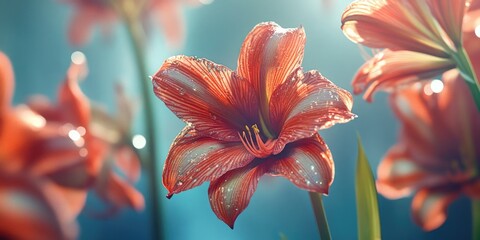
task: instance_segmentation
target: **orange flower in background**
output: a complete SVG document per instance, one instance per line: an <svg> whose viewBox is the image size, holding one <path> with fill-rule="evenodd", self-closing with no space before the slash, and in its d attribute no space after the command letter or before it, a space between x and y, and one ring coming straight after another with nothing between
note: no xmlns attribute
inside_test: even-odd
<svg viewBox="0 0 480 240"><path fill-rule="evenodd" d="M478 0L472 0L469 10L466 14L464 20L464 31L468 32L472 32L477 31L477 38L479 34L480 36L480 1Z"/></svg>
<svg viewBox="0 0 480 240"><path fill-rule="evenodd" d="M17 174L5 173L0 170L0 211L0 239L17 239L21 240L34 239L44 240L57 239L74 239L77 234L77 227L75 223L76 214L72 212L67 201L57 190L53 185L41 179L33 178L24 174Z"/></svg>
<svg viewBox="0 0 480 240"><path fill-rule="evenodd" d="M114 213L122 207L131 207L137 210L142 210L144 206L144 198L132 185L139 177L141 169L138 157L128 144L127 134L130 128L132 116L130 106L127 105L123 91L118 90L119 98L119 108L121 112L115 120L103 110L91 105L88 99L81 90L78 84L80 75L86 75L78 68L70 68L67 79L59 91L57 104L53 104L43 98L34 98L29 104L30 108L41 115L49 124L56 123L68 127L65 131L80 149L80 155L86 159L86 169L76 169L77 173L89 173L89 179L88 186L94 186L98 196L110 205L106 213ZM76 52L73 56L82 65L73 65L86 67L86 60L82 53ZM125 173L128 181L123 180L116 172L114 166L119 166L119 170ZM65 176L67 180L75 179L74 173Z"/></svg>
<svg viewBox="0 0 480 240"><path fill-rule="evenodd" d="M40 236L44 239L72 239L76 236L75 218L84 206L88 181L87 173L83 171L86 165L86 159L79 154L81 149L62 131L62 125L47 122L44 117L28 107L23 105L15 107L10 106L13 93L14 81L12 68L9 59L0 51L0 94L1 98L0 107L0 190L2 197L0 201L0 220L3 224L0 228L0 237L4 237L16 239L29 239Z"/></svg>
<svg viewBox="0 0 480 240"><path fill-rule="evenodd" d="M469 1L465 0L406 0L402 1L392 0L357 0L348 7L342 17L342 29L344 33L351 41L373 48L386 48L387 50L381 52L362 66L353 81L354 93L358 94L366 90L364 98L371 102L373 94L378 90L390 91L396 86L419 80L431 78L456 67L460 64L456 59L462 50L462 24ZM373 73L368 71L374 69Z"/></svg>
<svg viewBox="0 0 480 240"><path fill-rule="evenodd" d="M455 69L444 74L443 82L445 86L439 80L427 81L415 84L391 94L391 104L397 116L401 122L401 130L398 143L391 148L384 158L378 168L377 188L380 193L389 198L400 198L411 194L415 194L412 204L413 215L416 222L425 230L433 230L442 225L446 218L446 211L449 204L463 194L476 199L480 198L480 179L479 175L480 157L480 115L464 81L460 77Z"/></svg>
<svg viewBox="0 0 480 240"><path fill-rule="evenodd" d="M82 45L88 42L91 37L92 31L95 25L100 24L103 28L104 32L108 33L116 21L122 17L117 10L119 6L125 6L125 11L129 12L132 17L139 18L138 20L143 22L144 27L149 25L149 17L154 14L155 20L163 30L168 43L174 46L178 46L182 43L184 35L184 24L182 10L183 5L187 3L193 4L197 1L173 0L143 0L139 1L125 0L61 0L75 6L75 12L72 18L69 29L69 38L71 43L77 45Z"/></svg>
<svg viewBox="0 0 480 240"><path fill-rule="evenodd" d="M259 180L264 174L285 177L298 187L309 191L327 194L334 177L334 167L331 153L317 131L336 124L350 121L355 115L351 113L352 99L350 93L336 86L317 71L303 72L301 66L306 38L303 28L284 29L273 22L258 24L247 36L240 51L237 71L233 71L223 66L204 59L182 56L173 57L167 60L153 78L154 92L166 105L171 111L188 124L173 142L166 160L163 175L163 183L169 192L168 196L196 187L206 181L211 181L208 193L212 209L218 217L232 228L237 217L247 206L257 186Z"/></svg>
<svg viewBox="0 0 480 240"><path fill-rule="evenodd" d="M97 139L96 144L102 145L108 148L103 157L102 166L99 174L95 182L94 188L97 195L107 203L109 207L105 212L100 214L106 216L112 215L122 208L129 207L139 211L145 207L144 198L142 194L134 188L133 184L139 179L141 171L141 165L137 154L130 145L131 138L129 132L131 128L133 116L133 110L131 101L127 98L121 85L117 85L116 89L117 93L117 114L112 116L103 109L94 105L92 109L92 119L90 124L90 128ZM120 177L124 174L125 178Z"/></svg>

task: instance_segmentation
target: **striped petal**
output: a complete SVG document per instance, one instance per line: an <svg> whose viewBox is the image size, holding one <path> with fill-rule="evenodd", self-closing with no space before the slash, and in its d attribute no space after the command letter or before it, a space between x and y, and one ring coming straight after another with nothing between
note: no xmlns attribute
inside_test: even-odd
<svg viewBox="0 0 480 240"><path fill-rule="evenodd" d="M459 194L455 192L443 192L427 189L423 189L416 194L412 202L412 207L413 217L416 223L420 226L426 231L431 231L441 226L445 221L447 217L447 208L452 202L458 198Z"/></svg>
<svg viewBox="0 0 480 240"><path fill-rule="evenodd" d="M249 82L239 77L226 67L219 65L205 59L198 59L193 57L177 56L167 60L153 78L154 92L166 105L170 110L187 123L191 123L200 134L207 135L214 138L222 140L234 141L239 140L237 132L243 130L246 125L248 126L257 122L256 117L258 113L258 102L256 94Z"/></svg>
<svg viewBox="0 0 480 240"><path fill-rule="evenodd" d="M225 173L230 170L247 165L254 157L244 147L241 142L224 142L197 134L198 133L187 126L177 137L171 147L165 163L163 174L163 185L167 188L169 196L189 189L199 185L206 181L211 181L218 178Z"/></svg>
<svg viewBox="0 0 480 240"><path fill-rule="evenodd" d="M411 0L402 1L390 0L357 0L349 5L342 16L342 29L345 35L352 41L373 48L389 48L395 50L406 50L418 52L441 57L449 55L443 48L442 37L437 31L427 4L423 1Z"/></svg>
<svg viewBox="0 0 480 240"><path fill-rule="evenodd" d="M428 3L430 7L432 14L439 23L447 35L453 42L457 46L461 46L462 26L466 9L466 3L470 1L466 0L454 0L456 1L448 0L429 0Z"/></svg>
<svg viewBox="0 0 480 240"><path fill-rule="evenodd" d="M361 67L354 78L352 84L354 88L354 93L358 94L365 91L364 98L368 101L372 101L373 94L379 90L389 91L401 85L408 83L435 77L450 69L455 68L455 64L450 58L440 58L420 53L407 51L396 51L384 50L368 61Z"/></svg>
<svg viewBox="0 0 480 240"><path fill-rule="evenodd" d="M270 104L270 116L271 124L279 136L274 149L274 154L280 153L287 143L312 136L319 130L327 128L337 123L344 123L350 121L355 116L351 111L353 103L351 94L347 91L338 87L319 73L315 71L311 71L304 74L299 69L290 81L284 83L277 88L272 96Z"/></svg>
<svg viewBox="0 0 480 240"><path fill-rule="evenodd" d="M330 150L317 132L313 137L299 140L288 145L284 151L270 164L268 173L271 175L282 176L288 179L298 187L311 192L317 192L327 194L330 186L332 184L334 177L334 162Z"/></svg>
<svg viewBox="0 0 480 240"><path fill-rule="evenodd" d="M248 165L244 167L235 169L226 173L219 178L211 182L208 192L211 206L212 209L219 219L220 219L233 229L235 220L242 211L247 207L252 196L256 189L258 183L261 176L265 174L267 170L264 166L260 164L263 161L260 159L256 159Z"/></svg>
<svg viewBox="0 0 480 240"><path fill-rule="evenodd" d="M271 95L278 85L282 84L294 70L300 67L303 57L306 38L303 27L295 28L285 29L273 22L259 23L247 36L241 48L238 61L238 67L237 71L239 75L250 81L264 102L267 103Z"/></svg>

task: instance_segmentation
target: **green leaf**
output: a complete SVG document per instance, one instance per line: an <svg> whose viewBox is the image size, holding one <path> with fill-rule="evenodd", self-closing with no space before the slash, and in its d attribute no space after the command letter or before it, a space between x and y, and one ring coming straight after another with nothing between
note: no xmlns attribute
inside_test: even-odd
<svg viewBox="0 0 480 240"><path fill-rule="evenodd" d="M379 216L377 193L373 174L363 148L360 137L358 135L358 151L356 175L356 193L357 211L358 233L358 240L364 240L381 239L381 230Z"/></svg>
<svg viewBox="0 0 480 240"><path fill-rule="evenodd" d="M475 240L479 240L480 238L480 200L472 199L472 222L472 239Z"/></svg>

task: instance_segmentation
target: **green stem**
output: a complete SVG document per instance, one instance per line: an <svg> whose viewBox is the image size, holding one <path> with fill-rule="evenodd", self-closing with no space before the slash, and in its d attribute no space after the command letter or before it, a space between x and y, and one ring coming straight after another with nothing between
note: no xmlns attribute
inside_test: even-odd
<svg viewBox="0 0 480 240"><path fill-rule="evenodd" d="M144 106L144 111L145 115L144 118L146 129L146 137L147 143L146 147L148 151L147 162L146 168L148 172L149 179L149 183L152 205L152 211L153 239L163 239L163 232L162 228L163 226L161 218L159 195L158 188L159 178L157 174L157 159L155 148L155 146L159 146L155 138L154 117L152 109L152 98L153 92L146 67L144 50L143 45L144 35L142 27L136 19L130 20L126 17L125 20L130 38L133 47L138 70L139 78L141 89L141 94Z"/></svg>
<svg viewBox="0 0 480 240"><path fill-rule="evenodd" d="M472 199L472 239L475 240L480 240L480 200L476 199Z"/></svg>
<svg viewBox="0 0 480 240"><path fill-rule="evenodd" d="M320 193L310 192L309 193L309 194L311 202L314 212L317 224L318 229L320 234L320 239L323 240L330 240L331 236L326 216L322 199L322 195Z"/></svg>
<svg viewBox="0 0 480 240"><path fill-rule="evenodd" d="M466 51L463 47L460 47L458 51L454 56L455 59L457 63L457 66L463 78L464 78L468 85L473 98L476 104L478 111L480 111L480 81L479 83L476 73L475 75L475 71Z"/></svg>

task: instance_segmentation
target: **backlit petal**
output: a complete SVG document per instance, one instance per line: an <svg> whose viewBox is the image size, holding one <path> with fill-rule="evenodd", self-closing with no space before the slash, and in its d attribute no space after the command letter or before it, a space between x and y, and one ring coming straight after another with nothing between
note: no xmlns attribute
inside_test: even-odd
<svg viewBox="0 0 480 240"><path fill-rule="evenodd" d="M400 85L420 80L423 80L435 77L446 71L455 67L455 63L450 58L440 58L420 53L407 51L396 51L384 50L368 61L361 67L354 78L352 84L354 88L354 93L358 94L365 91L364 97L367 101L371 101L374 93L380 90L390 91Z"/></svg>
<svg viewBox="0 0 480 240"><path fill-rule="evenodd" d="M327 194L330 186L332 184L334 177L334 162L330 151L327 146L317 132L313 137L300 140L287 145L285 149L272 163L269 167L269 174L274 175L282 176L288 179L298 187L311 192L317 192Z"/></svg>
<svg viewBox="0 0 480 240"><path fill-rule="evenodd" d="M447 209L450 204L457 198L459 194L455 192L443 192L427 189L423 189L416 194L412 202L412 207L413 217L417 224L427 231L430 231L435 229L442 225L445 221L447 216Z"/></svg>
<svg viewBox="0 0 480 240"><path fill-rule="evenodd" d="M13 96L14 84L14 77L12 65L11 65L10 61L6 55L1 52L0 53L0 115L5 109L9 108L10 103Z"/></svg>
<svg viewBox="0 0 480 240"><path fill-rule="evenodd" d="M428 0L429 5L432 13L435 18L439 23L443 29L457 47L461 45L462 25L464 18L466 7L467 0L454 0L456 1L448 0Z"/></svg>
<svg viewBox="0 0 480 240"><path fill-rule="evenodd" d="M281 152L285 144L304 138L312 136L316 131L330 127L337 123L344 123L350 121L355 115L350 112L352 107L353 102L351 94L347 91L338 87L319 73L315 71L311 71L304 74L299 69L296 75L291 80L280 85L273 94L270 103L270 116L271 124L279 134L278 140L275 146L274 154Z"/></svg>
<svg viewBox="0 0 480 240"><path fill-rule="evenodd" d="M219 178L211 182L208 192L212 209L219 219L223 221L233 229L235 220L242 211L247 207L252 196L256 189L259 180L262 175L266 173L267 169L262 165L258 165L263 161L259 159L253 160L253 162L246 166L241 168L235 169L226 173Z"/></svg>
<svg viewBox="0 0 480 240"><path fill-rule="evenodd" d="M399 1L393 0L357 0L351 4L342 15L342 29L345 35L352 41L373 48L388 48L396 50L406 50L420 52L441 57L449 55L445 51L442 37L436 30L433 18L428 8L426 2L414 0Z"/></svg>
<svg viewBox="0 0 480 240"><path fill-rule="evenodd" d="M199 135L193 130L186 127L177 137L172 145L166 160L163 173L163 183L171 195L192 188L201 184L206 181L210 181L218 178L226 172L246 165L255 158L244 147L241 142L225 142Z"/></svg>
<svg viewBox="0 0 480 240"><path fill-rule="evenodd" d="M182 56L177 56L167 60L153 78L154 92L177 116L186 122L192 124L199 133L223 140L234 141L239 140L237 132L243 130L246 125L254 124L256 119L247 119L254 116L258 113L258 101L255 93L249 82L235 75L232 71L225 67L204 59Z"/></svg>
<svg viewBox="0 0 480 240"><path fill-rule="evenodd" d="M271 95L278 85L282 84L294 70L300 67L303 57L306 38L303 27L285 29L272 22L268 22L259 24L248 34L241 48L238 61L238 67L237 71L239 75L250 81L256 90L260 92L262 101L268 101Z"/></svg>

